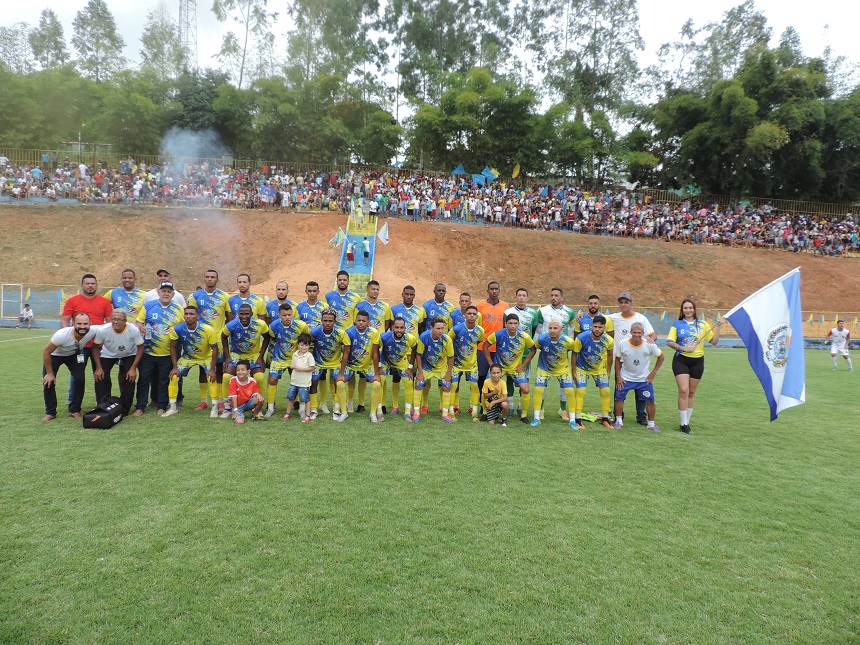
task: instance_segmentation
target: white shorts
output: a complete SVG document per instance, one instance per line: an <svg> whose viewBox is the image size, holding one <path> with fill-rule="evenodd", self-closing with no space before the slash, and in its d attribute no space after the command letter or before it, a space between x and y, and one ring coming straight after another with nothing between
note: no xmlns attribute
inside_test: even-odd
<svg viewBox="0 0 860 645"><path fill-rule="evenodd" d="M831 356L835 356L839 354L846 357L850 355L847 346L839 347L835 347L831 346Z"/></svg>

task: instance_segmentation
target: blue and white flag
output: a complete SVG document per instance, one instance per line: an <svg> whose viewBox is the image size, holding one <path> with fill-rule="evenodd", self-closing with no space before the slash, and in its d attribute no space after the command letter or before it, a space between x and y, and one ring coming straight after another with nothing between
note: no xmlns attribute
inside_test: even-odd
<svg viewBox="0 0 860 645"><path fill-rule="evenodd" d="M377 238L381 241L386 245L389 243L389 234L388 223L386 222L380 229L377 233Z"/></svg>
<svg viewBox="0 0 860 645"><path fill-rule="evenodd" d="M770 409L771 421L775 420L781 411L805 402L805 370L803 328L800 293L800 269L797 268L759 290L739 304L725 315L746 346L750 364L763 387Z"/></svg>

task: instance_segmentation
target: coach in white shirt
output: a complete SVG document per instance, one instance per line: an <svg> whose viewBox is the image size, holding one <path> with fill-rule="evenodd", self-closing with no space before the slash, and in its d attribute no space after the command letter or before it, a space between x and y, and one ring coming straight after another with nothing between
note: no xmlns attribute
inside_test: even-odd
<svg viewBox="0 0 860 645"><path fill-rule="evenodd" d="M659 427L655 425L655 408L653 382L657 372L664 362L664 356L656 343L643 341L644 327L641 322L635 322L630 325L630 337L619 342L614 349L616 377L615 405L616 429L623 427L623 403L628 392L633 391L637 401L643 401L647 411L647 428L660 433ZM649 367L651 356L657 356L657 361L653 369Z"/></svg>
<svg viewBox="0 0 860 645"><path fill-rule="evenodd" d="M171 281L171 273L166 269L158 269L156 273L158 285L165 281ZM186 306L186 300L182 294L178 290L174 290L174 294L171 301L178 304L184 309ZM159 299L158 288L154 288L146 293L144 297L144 303Z"/></svg>
<svg viewBox="0 0 860 645"><path fill-rule="evenodd" d="M54 334L43 352L43 389L46 412L43 422L51 421L56 418L57 410L56 383L56 372L61 365L65 365L72 376L72 385L71 398L68 409L73 418L82 419L81 408L85 387L85 371L86 357L83 349L95 335L95 330L91 329L89 314L79 313L73 317L73 326L62 328Z"/></svg>
<svg viewBox="0 0 860 645"><path fill-rule="evenodd" d="M114 365L119 365L118 377L120 386L120 399L125 415L132 408L138 365L144 353L144 341L139 328L134 324L128 324L126 312L120 308L116 308L112 311L110 323L93 327L96 331L92 352L95 368L94 372L96 400L100 402L106 397L110 396L112 391L111 372Z"/></svg>
<svg viewBox="0 0 860 645"><path fill-rule="evenodd" d="M610 314L610 318L613 322L614 330L610 334L614 339L616 349L622 340L629 338L632 324L637 322L643 325L644 339L648 342L656 342L657 335L647 317L643 314L632 311L632 295L628 292L624 292L619 295L618 300L620 312ZM647 415L644 401L637 398L636 402L637 422L641 425L647 425Z"/></svg>

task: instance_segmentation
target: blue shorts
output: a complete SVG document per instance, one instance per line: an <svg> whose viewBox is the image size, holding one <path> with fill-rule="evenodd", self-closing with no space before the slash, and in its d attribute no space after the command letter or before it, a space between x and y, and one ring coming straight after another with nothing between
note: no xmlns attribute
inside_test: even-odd
<svg viewBox="0 0 860 645"><path fill-rule="evenodd" d="M528 385L530 377L530 368L528 368L521 373L515 371L511 372L507 371L503 371L503 376L506 376L509 380L508 382L514 385L519 386L524 385Z"/></svg>
<svg viewBox="0 0 860 645"><path fill-rule="evenodd" d="M444 389L449 389L451 385L451 382L444 380L445 372L439 371L424 371L424 380L416 380L415 384L415 388L419 390L423 389L432 379L436 378L440 387Z"/></svg>
<svg viewBox="0 0 860 645"><path fill-rule="evenodd" d="M452 383L460 383L461 378L465 378L466 381L470 383L478 383L478 369L476 368L472 370L465 370L459 371L455 369L452 373Z"/></svg>
<svg viewBox="0 0 860 645"><path fill-rule="evenodd" d="M592 378L595 384L599 388L608 388L609 386L608 377L606 372L596 373L589 373L579 370L576 373L575 388L586 388L589 377Z"/></svg>
<svg viewBox="0 0 860 645"><path fill-rule="evenodd" d="M332 381L336 379L339 372L339 368L315 368L312 377L312 381L326 380L326 373L329 373Z"/></svg>
<svg viewBox="0 0 860 645"><path fill-rule="evenodd" d="M247 411L253 411L255 407L253 400L254 399L250 399L244 403L237 406L237 411L238 413L237 418L244 418L244 413Z"/></svg>
<svg viewBox="0 0 860 645"><path fill-rule="evenodd" d="M642 401L654 401L654 393L653 384L645 382L631 382L627 381L622 389L616 389L615 394L615 401L625 401L628 392L635 391L637 400Z"/></svg>
<svg viewBox="0 0 860 645"><path fill-rule="evenodd" d="M294 400L298 397L302 403L309 402L310 398L310 387L301 387L293 385L290 385L287 394L287 400L290 401Z"/></svg>
<svg viewBox="0 0 860 645"><path fill-rule="evenodd" d="M561 374L551 374L539 368L536 370L536 378L535 387L546 388L551 378L557 378L561 388L573 388L574 384L572 376L569 371Z"/></svg>
<svg viewBox="0 0 860 645"><path fill-rule="evenodd" d="M400 379L410 379L408 373L408 369L404 369L393 367L389 367L391 368L386 368L383 372L383 379L386 372L393 377L396 377Z"/></svg>
<svg viewBox="0 0 860 645"><path fill-rule="evenodd" d="M228 367L234 368L239 360L247 360L250 364L250 370L258 369L262 369L263 366L261 364L257 359L257 357L252 358L235 354L231 354L230 358L230 362L228 363Z"/></svg>
<svg viewBox="0 0 860 645"><path fill-rule="evenodd" d="M368 382L376 380L376 375L373 367L365 371L350 369L348 366L344 371L344 380L350 380L354 376L364 378Z"/></svg>

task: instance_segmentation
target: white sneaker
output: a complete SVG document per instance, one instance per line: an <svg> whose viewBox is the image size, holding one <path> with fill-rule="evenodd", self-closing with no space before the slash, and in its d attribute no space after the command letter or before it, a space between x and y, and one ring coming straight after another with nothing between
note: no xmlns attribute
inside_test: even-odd
<svg viewBox="0 0 860 645"><path fill-rule="evenodd" d="M370 414L370 421L373 423L378 423L378 419L376 414Z"/></svg>
<svg viewBox="0 0 860 645"><path fill-rule="evenodd" d="M382 413L377 413L377 418L379 422L384 422L385 420L385 415Z"/></svg>
<svg viewBox="0 0 860 645"><path fill-rule="evenodd" d="M219 414L218 413L218 408L216 404L215 406L213 406L210 412L210 418L218 418Z"/></svg>
<svg viewBox="0 0 860 645"><path fill-rule="evenodd" d="M315 420L318 416L318 412L315 408L314 410L312 410L310 414L310 418L311 420Z"/></svg>
<svg viewBox="0 0 860 645"><path fill-rule="evenodd" d="M330 414L330 411L327 405L328 404L322 403L324 404L321 404L319 409L322 414ZM314 417L312 416L312 418L316 418Z"/></svg>
<svg viewBox="0 0 860 645"><path fill-rule="evenodd" d="M162 416L161 414L162 417L166 417L178 414L178 409L176 408L171 408L173 407L167 409Z"/></svg>
<svg viewBox="0 0 860 645"><path fill-rule="evenodd" d="M274 409L268 409L264 415L263 414L263 418L267 418L265 419L271 418L274 414Z"/></svg>
<svg viewBox="0 0 860 645"><path fill-rule="evenodd" d="M354 411L354 406L352 401L351 401L347 403L347 413L353 413Z"/></svg>
<svg viewBox="0 0 860 645"><path fill-rule="evenodd" d="M230 409L226 409L221 413L220 418L224 419L228 419L232 417L232 413Z"/></svg>
<svg viewBox="0 0 860 645"><path fill-rule="evenodd" d="M345 421L348 417L348 413L342 413L334 418L335 421L341 423Z"/></svg>

